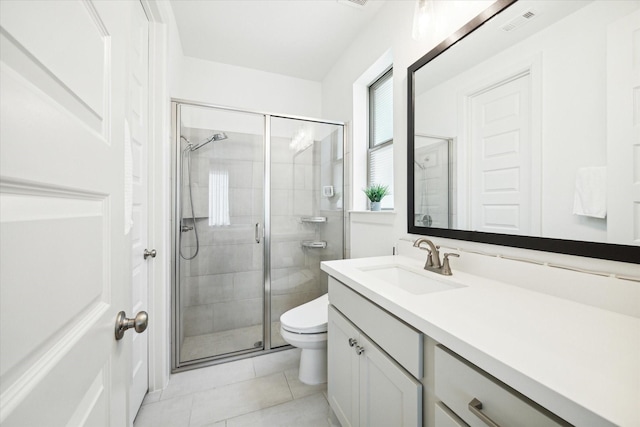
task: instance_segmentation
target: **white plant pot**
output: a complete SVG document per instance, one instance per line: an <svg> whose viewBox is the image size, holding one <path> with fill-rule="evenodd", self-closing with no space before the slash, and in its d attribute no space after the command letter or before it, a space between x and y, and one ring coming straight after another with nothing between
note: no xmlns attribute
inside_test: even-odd
<svg viewBox="0 0 640 427"><path fill-rule="evenodd" d="M381 209L381 202L372 202L370 203L371 211L380 211Z"/></svg>

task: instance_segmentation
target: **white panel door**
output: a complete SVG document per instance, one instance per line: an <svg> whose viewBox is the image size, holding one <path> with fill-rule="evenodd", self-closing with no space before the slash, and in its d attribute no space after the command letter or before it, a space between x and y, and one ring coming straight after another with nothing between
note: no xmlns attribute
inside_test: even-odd
<svg viewBox="0 0 640 427"><path fill-rule="evenodd" d="M640 11L635 12L609 25L607 37L607 162L609 166L607 173L608 188L607 195L607 230L609 242L627 245L640 245Z"/></svg>
<svg viewBox="0 0 640 427"><path fill-rule="evenodd" d="M128 82L127 117L129 135L125 148L131 155L132 215L131 241L132 247L132 304L130 308L132 315L141 311L148 311L148 271L153 258L143 256L148 244L148 160L147 151L149 122L148 118L149 54L149 23L141 4L137 2L129 2L132 9L128 50L129 64ZM148 334L131 334L126 338L132 341L132 365L130 385L130 420L132 424L148 388Z"/></svg>
<svg viewBox="0 0 640 427"><path fill-rule="evenodd" d="M0 110L2 125L0 129L0 280L0 421L3 426L122 426L128 424L128 399L130 340L114 340L115 314L131 307L130 241L124 232L124 137L128 28L132 2L98 1L4 1L0 2Z"/></svg>
<svg viewBox="0 0 640 427"><path fill-rule="evenodd" d="M471 119L470 144L471 162L470 185L470 209L471 229L478 231L530 235L535 235L540 232L531 225L537 220L534 216L539 214L532 212L532 175L530 83L530 76L527 74L486 90L471 98Z"/></svg>

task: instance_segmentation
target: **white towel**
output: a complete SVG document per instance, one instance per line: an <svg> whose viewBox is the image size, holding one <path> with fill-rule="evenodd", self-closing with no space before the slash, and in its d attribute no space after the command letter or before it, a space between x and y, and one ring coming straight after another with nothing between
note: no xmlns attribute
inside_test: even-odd
<svg viewBox="0 0 640 427"><path fill-rule="evenodd" d="M598 218L605 218L607 213L606 204L606 167L587 167L578 169L576 179L573 214L587 216Z"/></svg>

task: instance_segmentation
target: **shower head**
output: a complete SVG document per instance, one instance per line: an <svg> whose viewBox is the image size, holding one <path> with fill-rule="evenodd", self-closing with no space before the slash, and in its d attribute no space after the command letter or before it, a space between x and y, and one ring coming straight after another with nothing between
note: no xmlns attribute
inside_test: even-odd
<svg viewBox="0 0 640 427"><path fill-rule="evenodd" d="M185 150L194 151L195 151L209 143L213 141L220 141L228 138L228 136L223 132L214 134L208 139L201 143L195 145L185 137L181 135L181 138L185 140L188 144Z"/></svg>

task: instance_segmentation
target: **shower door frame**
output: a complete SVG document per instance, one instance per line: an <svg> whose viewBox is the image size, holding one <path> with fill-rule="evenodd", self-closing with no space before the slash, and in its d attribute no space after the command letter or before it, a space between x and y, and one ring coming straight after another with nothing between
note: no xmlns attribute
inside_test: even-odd
<svg viewBox="0 0 640 427"><path fill-rule="evenodd" d="M342 225L342 259L345 259L346 249L346 198L344 192L346 181L346 169L345 162L347 143L347 126L345 122L326 120L300 116L270 113L224 106L176 98L171 98L171 201L172 205L171 220L171 246L173 253L171 259L171 372L175 373L293 348L289 345L271 348L271 217L271 118L289 119L324 124L342 126L342 186L343 190ZM177 177L182 177L182 168L180 144L180 105L208 108L248 114L262 115L264 123L263 132L264 191L263 222L263 331L263 349L247 349L234 352L229 355L219 355L180 363L179 356L181 337L178 321L181 317L179 292L180 278L180 256L178 247L180 240L180 227L178 223L180 214L178 201L181 201L181 187Z"/></svg>

